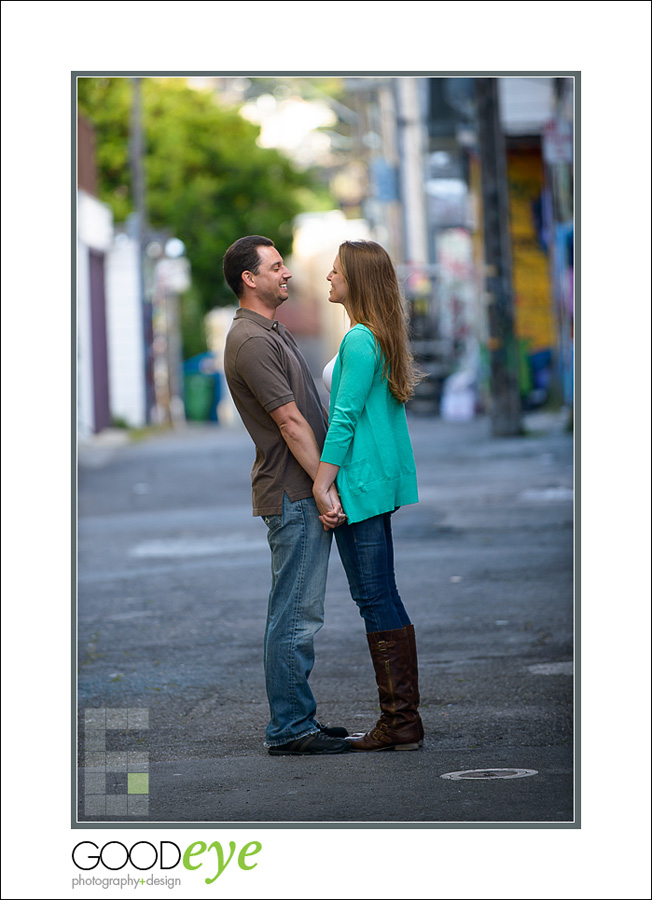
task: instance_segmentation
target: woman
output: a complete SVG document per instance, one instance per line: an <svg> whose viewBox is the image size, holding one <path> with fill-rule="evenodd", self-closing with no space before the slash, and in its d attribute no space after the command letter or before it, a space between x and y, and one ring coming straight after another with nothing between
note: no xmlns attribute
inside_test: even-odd
<svg viewBox="0 0 652 900"><path fill-rule="evenodd" d="M329 301L344 305L353 326L343 338L336 358L324 371L326 384L331 393L328 431L313 492L321 517L332 512L328 492L335 481L347 520L334 531L352 595L363 617L379 692L381 716L372 731L350 739L353 750L418 749L423 743L423 729L417 709L419 700L415 632L396 588L390 515L400 506L418 502L415 466L404 407L418 381L408 343L407 326L395 271L387 252L375 242L344 241L327 278L331 285Z"/></svg>

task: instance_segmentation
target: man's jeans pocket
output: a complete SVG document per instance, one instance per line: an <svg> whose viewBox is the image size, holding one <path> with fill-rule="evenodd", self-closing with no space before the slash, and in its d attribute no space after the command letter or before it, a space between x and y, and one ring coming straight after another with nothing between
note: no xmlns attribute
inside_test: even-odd
<svg viewBox="0 0 652 900"><path fill-rule="evenodd" d="M262 516L263 520L268 528L268 540L283 524L283 515L270 515L268 516Z"/></svg>

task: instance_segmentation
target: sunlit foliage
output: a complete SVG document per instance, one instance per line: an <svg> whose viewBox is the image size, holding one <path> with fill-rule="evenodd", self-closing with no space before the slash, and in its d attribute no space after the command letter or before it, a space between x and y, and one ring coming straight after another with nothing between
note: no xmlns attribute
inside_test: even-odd
<svg viewBox="0 0 652 900"><path fill-rule="evenodd" d="M198 316L217 305L235 301L222 277L221 260L226 248L241 235L256 233L271 236L284 256L291 249L292 221L297 212L323 204L322 190L313 173L296 171L289 160L276 150L262 149L255 143L260 129L241 117L236 110L222 107L211 92L191 90L182 78L146 78L142 80L142 112L147 220L152 229L167 230L183 241L192 266L193 288L193 308ZM117 223L124 222L133 208L129 154L130 119L133 100L133 84L130 78L78 78L79 113L94 125L100 199L110 205ZM190 315L191 326L196 316Z"/></svg>

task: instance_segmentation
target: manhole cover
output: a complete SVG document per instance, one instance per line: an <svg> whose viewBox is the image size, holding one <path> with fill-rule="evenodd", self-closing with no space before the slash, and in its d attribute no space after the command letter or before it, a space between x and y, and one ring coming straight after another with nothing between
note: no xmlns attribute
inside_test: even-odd
<svg viewBox="0 0 652 900"><path fill-rule="evenodd" d="M498 779L508 779L525 777L538 774L537 770L524 769L491 768L485 769L468 770L448 773L439 776L445 779L452 780L458 780L475 779L479 780Z"/></svg>

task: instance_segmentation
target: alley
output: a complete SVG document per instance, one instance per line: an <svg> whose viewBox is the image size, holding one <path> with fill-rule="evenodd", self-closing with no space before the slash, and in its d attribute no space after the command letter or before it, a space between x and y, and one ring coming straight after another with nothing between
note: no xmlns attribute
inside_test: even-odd
<svg viewBox="0 0 652 900"><path fill-rule="evenodd" d="M107 731L107 751L143 751L150 782L141 817L145 822L417 822L573 822L573 628L573 441L561 415L541 413L527 418L525 437L493 439L486 418L458 425L427 417L409 417L419 476L420 504L402 509L394 517L397 582L416 628L420 667L421 711L426 731L425 747L418 753L354 754L330 758L269 758L263 746L267 710L262 669L262 637L270 572L265 524L251 516L249 474L254 451L245 432L198 425L133 443L100 441L80 447L78 499L78 614L80 758L79 821L132 821L138 814L114 815L87 788L96 772L85 741L85 718L93 710L146 710L146 729ZM375 722L377 697L361 619L352 601L334 544L326 600L326 624L316 638L317 660L311 680L321 720L359 731ZM481 769L479 777L457 781L441 775Z"/></svg>

